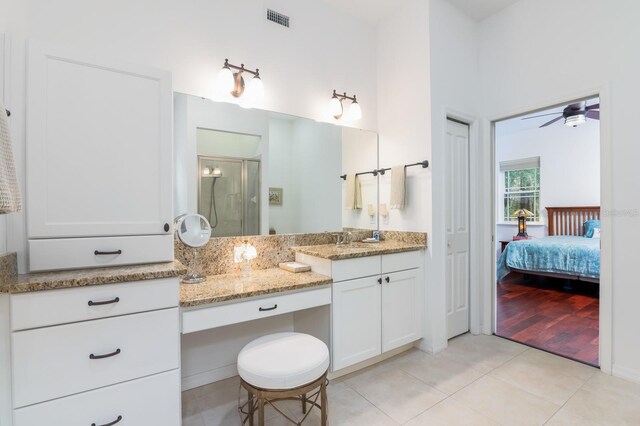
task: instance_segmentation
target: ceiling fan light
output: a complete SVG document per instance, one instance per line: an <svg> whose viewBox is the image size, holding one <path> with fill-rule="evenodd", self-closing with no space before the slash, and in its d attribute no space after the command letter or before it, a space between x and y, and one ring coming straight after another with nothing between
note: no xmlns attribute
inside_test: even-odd
<svg viewBox="0 0 640 426"><path fill-rule="evenodd" d="M581 114L572 115L565 118L565 125L572 127L576 127L581 124L583 124L586 122L586 118L585 114L581 113Z"/></svg>

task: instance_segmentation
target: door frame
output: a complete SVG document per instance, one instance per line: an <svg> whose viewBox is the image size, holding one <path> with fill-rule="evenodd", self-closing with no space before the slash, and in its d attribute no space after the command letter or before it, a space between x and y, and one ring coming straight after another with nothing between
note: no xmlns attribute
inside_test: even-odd
<svg viewBox="0 0 640 426"><path fill-rule="evenodd" d="M497 178L495 174L495 123L504 120L547 109L554 106L562 106L575 101L598 97L600 98L600 187L601 227L603 231L601 235L601 251L599 329L599 358L601 371L607 374L612 374L612 309L613 291L612 284L613 232L611 212L613 207L612 189L613 173L611 135L610 131L611 105L609 83L600 86L570 93L532 105L527 106L502 114L484 120L483 140L487 141L489 161L484 163L490 166L483 174L489 190L489 194L483 194L491 200L489 208L484 211L490 216L483 223L490 226L490 238L483 237L482 246L491 247L489 258L484 262L490 266L488 272L484 276L490 285L484 287L482 309L483 322L482 333L487 334L494 334L496 329L496 300L497 294L496 267L497 257L495 247L496 213L496 190Z"/></svg>

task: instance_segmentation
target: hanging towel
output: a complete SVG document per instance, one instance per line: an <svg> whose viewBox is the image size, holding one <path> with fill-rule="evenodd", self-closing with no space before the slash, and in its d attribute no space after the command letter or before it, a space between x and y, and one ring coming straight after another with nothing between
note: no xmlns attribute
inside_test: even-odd
<svg viewBox="0 0 640 426"><path fill-rule="evenodd" d="M362 197L360 181L358 176L354 174L347 176L346 182L345 201L345 209L362 209Z"/></svg>
<svg viewBox="0 0 640 426"><path fill-rule="evenodd" d="M18 183L13 152L12 144L6 110L0 99L0 214L20 212L22 210L20 189Z"/></svg>
<svg viewBox="0 0 640 426"><path fill-rule="evenodd" d="M390 209L403 209L406 204L406 170L404 165L399 165L391 168L391 186Z"/></svg>

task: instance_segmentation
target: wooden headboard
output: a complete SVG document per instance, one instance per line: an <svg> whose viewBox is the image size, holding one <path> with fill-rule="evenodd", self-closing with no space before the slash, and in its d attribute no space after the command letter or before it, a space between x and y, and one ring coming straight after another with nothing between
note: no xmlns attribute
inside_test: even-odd
<svg viewBox="0 0 640 426"><path fill-rule="evenodd" d="M600 206L594 207L547 207L548 217L548 230L549 236L559 235L584 236L584 222L588 220L600 219Z"/></svg>

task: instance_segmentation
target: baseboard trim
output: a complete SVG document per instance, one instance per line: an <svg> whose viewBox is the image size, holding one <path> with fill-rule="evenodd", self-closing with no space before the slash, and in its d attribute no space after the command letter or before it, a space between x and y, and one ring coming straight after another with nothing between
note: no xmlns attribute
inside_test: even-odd
<svg viewBox="0 0 640 426"><path fill-rule="evenodd" d="M222 367L182 378L182 391L184 391L209 384L238 375L237 364L234 364Z"/></svg>
<svg viewBox="0 0 640 426"><path fill-rule="evenodd" d="M389 351L382 354L361 362L337 371L333 371L328 374L328 378L331 380L354 372L365 368L373 365L397 355L408 350L412 349L415 345L415 343L410 343Z"/></svg>
<svg viewBox="0 0 640 426"><path fill-rule="evenodd" d="M612 375L616 377L631 381L636 383L640 383L640 371L638 370L626 367L618 366L614 364L612 367Z"/></svg>

